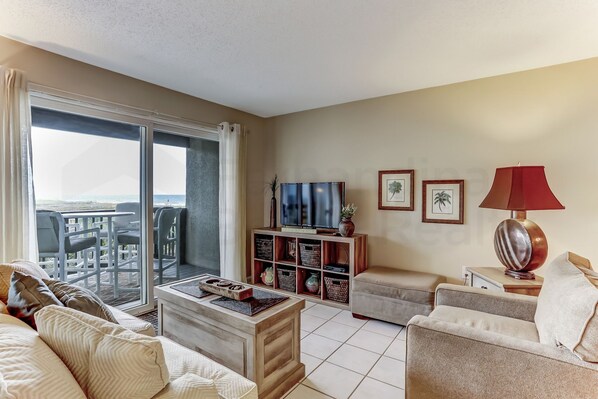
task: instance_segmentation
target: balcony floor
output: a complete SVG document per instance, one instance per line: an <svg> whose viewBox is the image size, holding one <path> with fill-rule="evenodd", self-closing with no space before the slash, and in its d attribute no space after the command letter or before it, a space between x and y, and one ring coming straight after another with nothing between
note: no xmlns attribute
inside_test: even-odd
<svg viewBox="0 0 598 399"><path fill-rule="evenodd" d="M116 306L139 300L140 296L138 288L138 280L137 273L119 273L119 287L124 290L119 292L118 298L114 298L114 293L113 286L110 282L110 273L102 273L101 280L101 287L99 295L102 300L107 304L112 306ZM180 279L184 279L206 273L219 275L219 270L201 266L196 266L188 264L182 264L180 267ZM176 269L170 268L164 271L163 279L163 283L168 283L176 281L175 273ZM94 278L90 278L87 288L95 292L96 286ZM154 272L154 284L158 285L158 274ZM76 282L77 285L84 286L84 281Z"/></svg>

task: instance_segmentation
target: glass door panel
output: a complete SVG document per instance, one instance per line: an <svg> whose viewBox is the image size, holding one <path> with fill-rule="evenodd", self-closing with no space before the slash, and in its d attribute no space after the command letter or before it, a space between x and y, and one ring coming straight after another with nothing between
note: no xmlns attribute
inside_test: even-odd
<svg viewBox="0 0 598 399"><path fill-rule="evenodd" d="M145 127L42 108L32 107L32 138L34 178L38 227L38 242L40 249L40 263L52 277L86 287L95 292L107 303L115 306L145 303L142 279L144 237L141 220L142 198L140 181L141 171L141 138Z"/></svg>
<svg viewBox="0 0 598 399"><path fill-rule="evenodd" d="M218 142L154 130L153 161L154 224L154 284L159 285L199 275L204 273L219 274L218 198L219 151Z"/></svg>

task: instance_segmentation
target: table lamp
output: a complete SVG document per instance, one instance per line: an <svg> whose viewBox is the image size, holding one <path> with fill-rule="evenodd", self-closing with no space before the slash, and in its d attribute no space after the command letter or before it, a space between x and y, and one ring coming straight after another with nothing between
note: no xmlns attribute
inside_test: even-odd
<svg viewBox="0 0 598 399"><path fill-rule="evenodd" d="M518 279L536 279L532 271L540 267L545 262L548 252L548 246L545 234L536 223L526 218L526 211L533 210L565 209L551 191L545 175L544 166L515 166L511 167L497 168L492 186L489 193L479 206L483 208L511 210L511 218L501 222L495 231L494 242L495 251L502 264L506 266L505 274Z"/></svg>

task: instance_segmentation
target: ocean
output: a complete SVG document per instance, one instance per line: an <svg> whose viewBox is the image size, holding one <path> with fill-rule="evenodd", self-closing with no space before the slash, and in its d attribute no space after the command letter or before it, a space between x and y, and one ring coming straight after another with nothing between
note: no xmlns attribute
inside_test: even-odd
<svg viewBox="0 0 598 399"><path fill-rule="evenodd" d="M114 204L126 202L140 202L140 196L136 195L95 195L91 196L83 195L68 201L71 202L93 202ZM158 194L153 196L154 205L169 205L184 206L186 202L186 195L174 194L165 195L161 194Z"/></svg>
<svg viewBox="0 0 598 399"><path fill-rule="evenodd" d="M140 202L140 197L136 195L84 195L63 200L49 199L36 199L36 205L37 209L41 209L52 210L61 212L70 211L105 210L110 209L114 209L116 204L127 202ZM154 206L165 206L186 207L186 195L174 194L169 195L159 194L153 197Z"/></svg>

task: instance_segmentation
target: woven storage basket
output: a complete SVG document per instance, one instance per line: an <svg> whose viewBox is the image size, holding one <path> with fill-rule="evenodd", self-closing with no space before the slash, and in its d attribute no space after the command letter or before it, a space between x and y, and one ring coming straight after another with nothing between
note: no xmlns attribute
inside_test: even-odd
<svg viewBox="0 0 598 399"><path fill-rule="evenodd" d="M300 251L301 265L309 267L320 268L321 258L321 244L317 243L318 244L304 243L300 243Z"/></svg>
<svg viewBox="0 0 598 399"><path fill-rule="evenodd" d="M296 292L296 271L294 270L281 269L277 269L278 287L284 290L292 292Z"/></svg>
<svg viewBox="0 0 598 399"><path fill-rule="evenodd" d="M324 276L324 281L328 300L329 299L335 301L344 303L348 303L349 283L349 279L336 278Z"/></svg>
<svg viewBox="0 0 598 399"><path fill-rule="evenodd" d="M256 256L258 259L269 260L273 260L273 238L257 237L255 239L256 252Z"/></svg>

